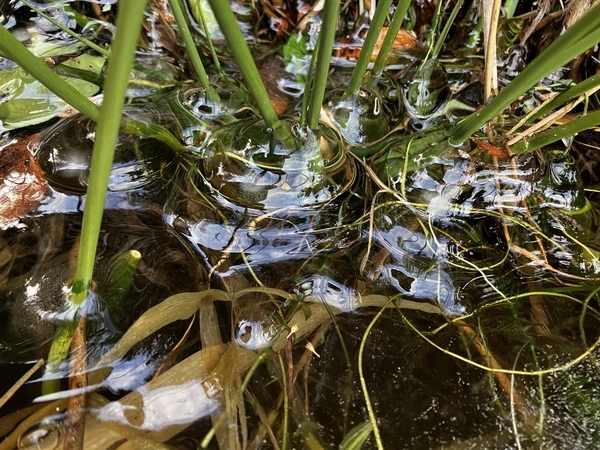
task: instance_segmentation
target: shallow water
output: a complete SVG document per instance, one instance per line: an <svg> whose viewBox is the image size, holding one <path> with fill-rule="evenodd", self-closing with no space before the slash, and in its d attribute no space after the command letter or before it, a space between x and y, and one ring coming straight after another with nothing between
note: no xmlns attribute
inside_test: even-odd
<svg viewBox="0 0 600 450"><path fill-rule="evenodd" d="M214 104L198 86L157 89L135 88L125 114L145 123L165 125L189 147L181 156L154 140L120 136L111 178L99 245L94 290L86 301L88 381L86 448L112 448L126 438L133 447L166 442L179 448L198 448L197 441L207 438L209 448L240 448L247 439L251 448L276 448L272 441L289 443L289 447L334 448L374 414L384 446L391 448L564 448L591 448L598 444L597 371L594 357L598 343L598 198L587 191L574 158L561 150L527 153L514 158L473 141L454 149L441 138L428 145L412 139L414 130L445 130L450 98L459 96L448 86L452 77L440 63L417 70L418 66L346 100L333 88L325 104L322 127L317 133L300 127L297 119L283 118L287 139L269 129L245 108L241 82L215 82L224 104ZM4 223L0 236L0 370L7 374L0 389L4 393L38 358L45 358L57 328L76 315L68 301L68 286L73 274L94 134L94 125L77 115L47 127L35 142L35 156L48 183L39 202L20 221ZM5 448L28 448L42 440L45 448L54 448L68 430L69 364L64 362L57 371L39 371L0 411ZM131 249L142 254L131 278L122 286L115 263ZM31 413L22 408L40 406L49 401L52 409L20 430L13 426ZM62 382L60 391L42 395L41 383L52 377ZM377 448L373 432L363 448ZM344 73L334 80L344 86ZM139 64L153 67L145 57Z"/></svg>

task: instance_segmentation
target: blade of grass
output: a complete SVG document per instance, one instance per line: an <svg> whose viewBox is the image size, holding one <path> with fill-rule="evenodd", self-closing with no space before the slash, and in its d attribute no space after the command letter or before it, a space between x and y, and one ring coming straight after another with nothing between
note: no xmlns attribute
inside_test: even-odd
<svg viewBox="0 0 600 450"><path fill-rule="evenodd" d="M97 122L100 114L100 108L71 86L65 80L55 73L33 54L4 27L0 27L0 52L9 59L15 62L37 80L60 98L92 120ZM123 132L135 135L153 137L169 145L174 151L180 152L186 148L164 127L156 125L150 125L130 120L126 120L123 125Z"/></svg>
<svg viewBox="0 0 600 450"><path fill-rule="evenodd" d="M307 107L307 121L308 125L312 130L317 129L318 125L323 98L327 82L337 23L340 0L325 0L322 19L322 24L319 39L319 45L315 54L312 55L314 59L316 56L315 71L313 77L313 83Z"/></svg>
<svg viewBox="0 0 600 450"><path fill-rule="evenodd" d="M87 297L91 286L99 235L110 172L121 121L122 110L129 79L147 0L130 0L120 4L117 19L117 30L115 36L112 55L109 61L105 89L105 96L100 112L92 156L90 174L85 204L80 243L75 273L71 291L70 299L75 307L79 308ZM70 342L74 331L73 321L67 321L57 332L57 336L52 343L48 359L47 372L57 372L61 364L66 358ZM57 390L59 380L48 380L43 383L42 391L46 394Z"/></svg>
<svg viewBox="0 0 600 450"><path fill-rule="evenodd" d="M394 41L402 25L405 16L411 3L411 0L400 0L400 1L394 13L387 32L371 72L370 79L375 80L381 76L387 55L393 47Z"/></svg>
<svg viewBox="0 0 600 450"><path fill-rule="evenodd" d="M309 66L304 89L304 94L302 97L301 109L300 122L300 127L302 128L305 126L309 99L309 92L312 91L314 71L315 70L316 58L314 55L310 60ZM318 36L317 38L316 49L319 45L320 36Z"/></svg>
<svg viewBox="0 0 600 450"><path fill-rule="evenodd" d="M97 244L110 172L117 138L121 122L121 117L129 75L133 65L134 54L147 0L130 0L120 4L117 20L117 30L113 46L112 56L108 64L108 70L105 88L105 98L101 107L92 157L89 184L85 205L81 239L75 276L72 291L72 299L75 304L81 304L86 297L91 282Z"/></svg>
<svg viewBox="0 0 600 450"><path fill-rule="evenodd" d="M437 58L441 51L443 45L452 25L453 25L456 18L465 0L458 0L455 5L452 11L435 43L431 56L433 58Z"/></svg>
<svg viewBox="0 0 600 450"><path fill-rule="evenodd" d="M600 3L591 9L577 23L558 38L540 55L531 63L485 107L471 115L453 127L450 132L451 137L450 144L457 145L463 142L494 117L499 116L508 105L530 89L545 76L565 64L578 55L600 42Z"/></svg>
<svg viewBox="0 0 600 450"><path fill-rule="evenodd" d="M370 24L368 32L355 67L354 67L351 79L345 92L344 97L352 96L357 93L363 81L372 53L389 10L392 0L383 0L377 4L374 16Z"/></svg>
<svg viewBox="0 0 600 450"><path fill-rule="evenodd" d="M180 0L169 0L169 4L172 13L175 18L181 36L184 42L186 50L192 66L202 86L206 91L211 101L216 102L220 102L220 99L217 93L211 85L207 74L202 63L188 25L187 19L182 7Z"/></svg>
<svg viewBox="0 0 600 450"><path fill-rule="evenodd" d="M209 0L210 5L228 44L229 49L240 69L250 91L255 101L262 119L275 131L281 128L281 124L262 81L250 51L247 45L230 6L228 1L220 0Z"/></svg>
<svg viewBox="0 0 600 450"><path fill-rule="evenodd" d="M600 110L598 110L576 119L566 124L552 128L528 140L522 141L510 147L513 153L518 154L535 150L567 137L572 136L580 132L594 127L600 125Z"/></svg>
<svg viewBox="0 0 600 450"><path fill-rule="evenodd" d="M207 43L208 44L215 67L221 79L225 79L225 75L220 64L216 50L213 43L209 29L207 23L201 1L193 2L195 6L193 7L191 3L187 4L192 7L196 8L196 14L193 15L197 22L201 30L206 37Z"/></svg>
<svg viewBox="0 0 600 450"><path fill-rule="evenodd" d="M62 99L94 121L97 121L99 117L99 107L94 104L74 88L57 75L38 58L34 55L4 27L0 27L0 52L9 59L15 62L32 76Z"/></svg>
<svg viewBox="0 0 600 450"><path fill-rule="evenodd" d="M554 109L558 107L600 85L600 73L598 73L577 84L571 86L565 91L558 95L548 103L539 109L530 119L532 122L538 119Z"/></svg>
<svg viewBox="0 0 600 450"><path fill-rule="evenodd" d="M429 25L429 29L425 39L425 45L429 50L429 52L421 63L424 65L431 55L431 51L433 48L441 17L442 17L442 10L446 8L443 1L438 1L435 8L431 21Z"/></svg>
<svg viewBox="0 0 600 450"><path fill-rule="evenodd" d="M371 402L363 371L363 356L366 342L371 331L388 306L395 300L392 296L373 318L367 327L364 333L359 347L358 360L358 370L360 383L367 410L375 441L378 450L383 450L384 446L381 438L374 409Z"/></svg>

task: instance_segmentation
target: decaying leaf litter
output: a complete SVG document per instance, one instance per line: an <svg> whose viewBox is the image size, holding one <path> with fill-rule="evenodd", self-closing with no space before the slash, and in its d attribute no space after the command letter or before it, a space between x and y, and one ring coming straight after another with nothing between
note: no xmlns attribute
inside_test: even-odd
<svg viewBox="0 0 600 450"><path fill-rule="evenodd" d="M31 377L33 391L7 400L2 448L27 447L33 439L66 440L69 448L198 448L256 448L389 446L519 448L542 445L588 448L597 442L597 321L598 277L596 95L597 48L590 49L509 102L501 114L456 148L448 144L458 120L478 111L592 6L576 0L564 6L544 1L537 10L522 4L420 3L406 5L406 19L385 56L383 76L377 77L377 59L353 102L344 96L376 5L351 2L341 5L321 122L331 127L313 136L290 121L288 131L313 144L292 151L269 139L268 127L254 119L256 111L205 2L189 2L192 29L207 65L211 57L206 34L213 36L220 64L207 67L224 106L204 101L203 92L192 81L168 3L152 2L127 96L132 99L125 114L131 120L161 124L184 142L188 150L176 156L150 139L121 135L111 180L94 290L95 303L85 311L87 358L74 359L56 374L72 389L82 370L88 374L83 410L66 388L30 406L39 391L41 371ZM0 255L3 304L2 362L26 371L33 359L45 356L61 312L60 298L50 305L37 289L59 294L71 275L90 156L58 134L93 140L94 124L78 115L49 126L35 138L31 113L39 97L19 97L6 87L10 98L1 106L6 145L0 155L4 196ZM263 2L234 6L279 116L299 116L324 3ZM92 3L81 7L43 6L43 12L69 18L65 25L108 48L115 8ZM102 60L75 40L65 54L38 54L60 74L102 88ZM20 31L28 20L40 20L27 4L5 13L6 25ZM130 253L142 254L125 282L116 280ZM85 425L85 441L64 425L70 420ZM387 10L385 26L393 30L392 15L408 1ZM57 114L54 106L34 120L40 124ZM89 68L62 64L87 58ZM1 71L14 85L14 67Z"/></svg>

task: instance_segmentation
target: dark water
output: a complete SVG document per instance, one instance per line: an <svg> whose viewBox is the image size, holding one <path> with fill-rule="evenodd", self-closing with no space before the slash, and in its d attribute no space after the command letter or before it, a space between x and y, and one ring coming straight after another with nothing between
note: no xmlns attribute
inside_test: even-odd
<svg viewBox="0 0 600 450"><path fill-rule="evenodd" d="M125 114L140 121L165 125L189 147L178 156L156 140L120 136L112 172L98 251L94 290L85 304L90 391L86 411L89 448L114 448L125 436L135 448L166 441L177 448L194 448L216 427L209 448L240 448L247 439L251 448L275 448L271 440L296 448L336 448L354 429L375 417L382 443L388 448L593 448L598 445L598 330L598 199L580 177L581 167L565 149L494 158L470 141L456 149L441 139L426 147L407 139L413 132L447 128L446 105L462 95L449 87L458 77L437 63L417 71L415 65L348 100L332 88L324 107L324 123L318 133L302 128L297 119L284 118L287 141L245 110L239 81L218 85L224 104L212 104L197 86L141 92ZM34 152L49 184L41 203L17 223L4 224L0 237L0 359L3 393L39 358L46 357L57 327L74 317L67 286L73 275L95 126L77 115L47 127L37 141ZM0 410L2 433L17 435L6 448L46 439L45 448L52 448L67 428L62 398L69 397L67 362L53 373L41 370ZM129 283L116 290L115 260L135 249L142 257ZM54 409L21 430L14 428L19 409L51 400ZM62 391L41 397L41 383L49 377L60 379ZM377 448L375 433L370 433L363 448ZM129 342L128 330L140 334ZM316 355L304 347L311 341Z"/></svg>

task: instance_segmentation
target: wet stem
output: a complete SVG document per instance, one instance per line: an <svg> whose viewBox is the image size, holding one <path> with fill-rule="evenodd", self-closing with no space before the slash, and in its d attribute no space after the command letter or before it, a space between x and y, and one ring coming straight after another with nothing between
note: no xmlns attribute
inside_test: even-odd
<svg viewBox="0 0 600 450"><path fill-rule="evenodd" d="M387 15L392 2L391 0L383 0L377 4L375 13L370 25L366 38L355 67L352 73L351 79L345 92L345 96L351 96L357 93L363 81L365 72L366 72L370 58Z"/></svg>
<svg viewBox="0 0 600 450"><path fill-rule="evenodd" d="M538 83L543 78L593 46L600 42L600 3L590 9L584 16L556 40L541 54L532 62L487 105L450 129L450 142L455 145L462 143L485 124L495 117L500 115L507 106Z"/></svg>
<svg viewBox="0 0 600 450"><path fill-rule="evenodd" d="M3 26L0 29L0 52L9 59L15 62L22 68L47 88L67 103L94 121L98 122L100 115L100 108L89 100L43 63L39 58L35 56ZM184 151L184 146L166 129L157 125L149 125L131 120L125 120L123 124L123 132L134 135L152 137L163 142L171 147L176 152Z"/></svg>
<svg viewBox="0 0 600 450"><path fill-rule="evenodd" d="M189 28L185 14L180 0L169 0L169 4L172 13L175 18L179 32L184 42L186 50L192 66L202 86L206 91L211 101L216 102L221 102L218 94L210 84L208 76L204 68Z"/></svg>
<svg viewBox="0 0 600 450"><path fill-rule="evenodd" d="M209 0L209 3L234 58L239 67L258 108L261 115L269 127L275 129L280 126L279 119L270 101L270 99L258 72L251 53L246 43L243 35L238 25L229 3L219 0Z"/></svg>
<svg viewBox="0 0 600 450"><path fill-rule="evenodd" d="M146 0L131 0L120 3L117 19L117 29L113 45L114 50L109 61L104 100L100 110L91 163L89 182L85 203L80 243L75 274L70 297L72 302L77 308L81 306L87 297L91 285L98 241L109 177L115 149L115 145L121 123L121 115L130 73L133 65L134 55L146 5ZM74 328L68 320L58 331L52 343L48 360L48 366L51 371L57 367L57 363L65 359L69 348L64 343L72 339ZM58 388L55 383L46 382L42 390L48 394Z"/></svg>
<svg viewBox="0 0 600 450"><path fill-rule="evenodd" d="M320 115L321 107L327 82L330 63L337 24L339 6L340 2L337 0L326 0L323 12L323 21L316 51L312 58L316 58L315 70L311 78L313 85L304 89L309 91L309 98L307 104L307 118L308 126L313 130L317 129Z"/></svg>

